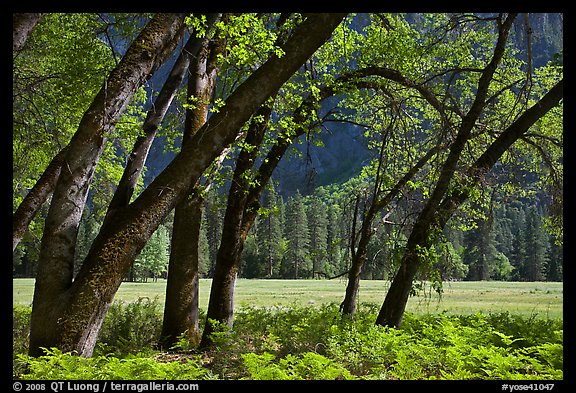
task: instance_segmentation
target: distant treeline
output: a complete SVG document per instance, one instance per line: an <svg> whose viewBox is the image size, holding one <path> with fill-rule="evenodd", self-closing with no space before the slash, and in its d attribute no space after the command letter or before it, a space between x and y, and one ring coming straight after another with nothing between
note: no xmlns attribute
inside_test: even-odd
<svg viewBox="0 0 576 393"><path fill-rule="evenodd" d="M422 273L422 278L455 280L563 281L563 248L546 229L547 212L546 204L540 199L534 200L492 201L489 206L478 207L464 217L456 218L444 231L427 268ZM344 188L319 186L313 194L303 196L298 192L285 200L272 188L265 193L256 223L246 239L239 276L247 278L331 278L346 274L351 261L354 215L354 207L349 193ZM363 266L362 279L390 279L399 263L413 216L408 205L397 205L393 211L385 212L375 222L369 248L367 263ZM222 226L226 203L224 193L210 192L205 205L199 250L199 271L202 278L211 278L221 238ZM126 280L137 281L166 277L169 259L172 220L170 216L154 234L135 262ZM34 277L40 239L29 235L13 255L13 277ZM98 215L87 209L80 226L76 261L79 266L100 226ZM355 220L361 221L361 210Z"/></svg>

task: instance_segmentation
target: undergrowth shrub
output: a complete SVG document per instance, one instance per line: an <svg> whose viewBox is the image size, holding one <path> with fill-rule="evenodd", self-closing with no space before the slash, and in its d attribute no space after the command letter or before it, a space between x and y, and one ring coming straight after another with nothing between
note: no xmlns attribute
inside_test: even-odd
<svg viewBox="0 0 576 393"><path fill-rule="evenodd" d="M157 298L152 300L146 297L143 297L132 303L127 303L117 302L112 304L105 318L99 337L99 343L97 349L97 353L101 354L108 353L114 353L118 355L127 354L133 354L151 350L158 343L161 332L162 324L162 308Z"/></svg>
<svg viewBox="0 0 576 393"><path fill-rule="evenodd" d="M31 307L27 306L13 305L13 354L23 353L27 353L30 333L30 325Z"/></svg>
<svg viewBox="0 0 576 393"><path fill-rule="evenodd" d="M332 380L355 379L355 377L344 367L334 360L313 352L307 352L297 355L293 355L289 354L284 357L277 359L276 356L268 352L261 353L263 354L248 353L242 354L244 365L248 372L248 376L242 379L265 380L288 380L292 379L303 380Z"/></svg>
<svg viewBox="0 0 576 393"><path fill-rule="evenodd" d="M321 352L326 340L326 333L332 324L337 323L343 318L334 304L329 304L316 307L306 307L295 305L288 307L261 308L245 307L241 308L236 315L234 329L240 337L246 337L255 351L274 351L281 356L291 353L301 353L309 351Z"/></svg>
<svg viewBox="0 0 576 393"><path fill-rule="evenodd" d="M19 355L20 360L28 363L28 373L19 376L23 379L52 380L77 379L86 380L186 380L209 379L213 376L203 365L199 356L187 357L184 362L175 361L171 362L162 362L153 357L140 355L133 355L121 359L113 356L96 356L92 358L84 358L68 353L63 353L56 349L46 350L46 355L37 358L33 358L26 355Z"/></svg>
<svg viewBox="0 0 576 393"><path fill-rule="evenodd" d="M230 332L226 326L217 327L213 336L215 348L202 353L183 341L167 354L154 349L159 339L162 317L157 300L141 299L133 304L113 304L105 320L94 358L86 359L52 349L43 358L26 357L30 308L13 307L14 377L30 379L321 379L563 379L563 321L507 314L439 315L414 315L406 312L401 329L388 328L375 325L376 305L360 305L354 318L341 316L337 305L275 307L269 308L243 307L235 313L234 327Z"/></svg>
<svg viewBox="0 0 576 393"><path fill-rule="evenodd" d="M482 314L464 316L429 315L419 317L409 316L403 327L419 345L428 342L431 347L435 348L440 361L434 372L425 374L430 378L455 379L546 379L561 379L563 374L562 369L562 343L557 341L557 335L540 334L548 338L541 343L546 343L546 347L533 346L531 340L526 340L522 337L507 334L496 329L501 324L495 324L493 317ZM539 324L535 323L533 329L548 329L548 323ZM509 320L508 331L515 331L514 322ZM550 338L554 342L547 342Z"/></svg>
<svg viewBox="0 0 576 393"><path fill-rule="evenodd" d="M518 340L513 346L517 348L528 346L534 346L543 342L558 343L562 344L563 336L563 320L538 317L538 314L533 314L528 317L512 314L508 312L502 312L498 313L493 313L485 315L488 324L497 330ZM466 316L460 316L461 320Z"/></svg>
<svg viewBox="0 0 576 393"><path fill-rule="evenodd" d="M30 326L31 306L25 306L13 305L13 375L18 375L26 371L26 362L20 361L17 356L20 354L24 354L28 353L30 332Z"/></svg>

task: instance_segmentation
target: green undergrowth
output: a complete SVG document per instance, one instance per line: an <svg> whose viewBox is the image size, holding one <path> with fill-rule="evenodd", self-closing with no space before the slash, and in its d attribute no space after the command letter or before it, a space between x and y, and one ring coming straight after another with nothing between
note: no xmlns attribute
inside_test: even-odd
<svg viewBox="0 0 576 393"><path fill-rule="evenodd" d="M214 333L215 349L200 352L183 339L169 352L155 350L161 327L161 308L156 301L142 299L135 303L114 305L106 318L94 356L90 360L50 348L43 357L31 358L26 355L30 308L13 306L13 377L20 379L119 379L143 380L264 379L269 380L292 379L324 380L345 379L392 379L401 380L440 379L494 379L499 380L530 379L563 380L563 325L561 319L518 316L507 312L499 313L463 315L432 314L420 315L405 314L401 329L386 328L374 325L378 306L362 303L353 319L343 317L335 304L320 306L303 306L299 305L265 308L243 307L236 313L233 331L221 329Z"/></svg>

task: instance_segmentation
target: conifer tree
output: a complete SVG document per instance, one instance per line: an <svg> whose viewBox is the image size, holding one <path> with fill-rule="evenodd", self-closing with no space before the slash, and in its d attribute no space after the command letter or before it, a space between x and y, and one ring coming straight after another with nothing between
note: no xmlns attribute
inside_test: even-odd
<svg viewBox="0 0 576 393"><path fill-rule="evenodd" d="M546 249L547 239L542 226L541 216L536 206L531 206L527 209L524 236L524 243L526 252L524 262L525 279L528 281L541 281L545 279L545 275L547 263L546 258Z"/></svg>
<svg viewBox="0 0 576 393"><path fill-rule="evenodd" d="M521 281L525 278L524 261L526 253L525 246L523 239L523 235L525 218L524 210L517 208L511 209L512 231L512 245L509 258L510 262L514 268L512 275L512 280L517 281Z"/></svg>
<svg viewBox="0 0 576 393"><path fill-rule="evenodd" d="M465 242L465 246L463 255L464 263L469 266L467 279L475 281L482 280L490 280L490 276L491 268L496 259L497 251L495 247L495 242L494 233L492 230L491 220L482 219L476 220L477 227L466 232L464 236Z"/></svg>
<svg viewBox="0 0 576 393"><path fill-rule="evenodd" d="M283 264L281 272L284 278L300 278L309 276L310 269L308 256L310 241L306 212L302 195L297 190L296 194L288 199L286 209L286 216L285 235L288 242L287 254Z"/></svg>
<svg viewBox="0 0 576 393"><path fill-rule="evenodd" d="M210 262L209 245L207 232L206 225L205 226L206 221L204 219L200 229L200 237L198 247L198 273L201 278L204 278L208 276L210 268Z"/></svg>
<svg viewBox="0 0 576 393"><path fill-rule="evenodd" d="M331 277L340 273L346 269L342 265L342 244L345 244L341 235L341 221L342 211L339 205L335 203L328 206L327 221L327 262L325 266L325 271L327 275Z"/></svg>
<svg viewBox="0 0 576 393"><path fill-rule="evenodd" d="M204 215L204 223L208 246L208 266L207 273L209 277L212 277L214 266L216 260L222 232L222 223L224 214L225 206L221 200L222 196L218 194L217 190L213 190L207 195L206 204Z"/></svg>
<svg viewBox="0 0 576 393"><path fill-rule="evenodd" d="M563 248L552 240L552 236L549 237L551 238L549 247L547 251L547 257L548 263L546 271L546 281L563 281Z"/></svg>
<svg viewBox="0 0 576 393"><path fill-rule="evenodd" d="M90 245L95 238L99 230L100 225L88 207L83 211L83 216L79 225L77 244L74 261L74 274L77 273L83 260L88 253Z"/></svg>
<svg viewBox="0 0 576 393"><path fill-rule="evenodd" d="M311 202L307 208L307 216L309 233L310 237L309 256L312 263L312 276L315 277L325 276L325 270L324 266L327 254L327 207L323 201L316 195L312 195L310 198Z"/></svg>
<svg viewBox="0 0 576 393"><path fill-rule="evenodd" d="M498 250L509 258L512 254L513 240L512 220L509 214L509 209L505 203L501 203L499 207L495 211L495 216L494 226L496 246Z"/></svg>
<svg viewBox="0 0 576 393"><path fill-rule="evenodd" d="M164 225L160 225L150 238L147 244L142 250L135 260L133 268L134 268L135 277L137 280L147 282L147 279L151 277L156 281L158 277L167 271L169 258L169 248L170 240L168 231Z"/></svg>
<svg viewBox="0 0 576 393"><path fill-rule="evenodd" d="M280 265L284 252L285 242L283 236L283 211L284 211L282 198L277 193L272 182L270 182L270 188L264 196L263 201L263 213L258 217L257 232L256 230L259 247L259 259L262 266L262 277L272 278L278 276Z"/></svg>

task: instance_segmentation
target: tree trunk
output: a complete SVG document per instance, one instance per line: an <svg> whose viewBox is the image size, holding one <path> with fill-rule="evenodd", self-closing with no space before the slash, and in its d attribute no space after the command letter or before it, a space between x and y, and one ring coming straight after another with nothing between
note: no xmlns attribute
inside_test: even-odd
<svg viewBox="0 0 576 393"><path fill-rule="evenodd" d="M191 60L197 57L203 43L205 39L191 35L173 66L154 103L148 112L143 125L144 134L137 139L129 156L121 179L110 203L103 225L120 209L126 208L131 199L147 158L149 150L155 138L157 131L177 92L188 71ZM209 28L214 24L219 14L207 14L207 21ZM204 124L205 118L200 125Z"/></svg>
<svg viewBox="0 0 576 393"><path fill-rule="evenodd" d="M180 335L185 334L192 345L197 345L200 341L200 336L198 316L199 279L198 272L198 250L202 217L202 207L204 200L195 184L189 196L176 205L174 219L168 275L162 332L162 345L166 348L172 347L177 341ZM205 124L208 114L210 99L213 93L216 82L216 59L223 47L221 40L216 41L215 45L209 45L209 39L205 38L201 49L190 65L187 92L187 97L196 97L198 102L194 109L186 109L186 115L183 140L183 147L187 144L192 136ZM212 25L216 19L216 15L208 22Z"/></svg>
<svg viewBox="0 0 576 393"><path fill-rule="evenodd" d="M378 195L374 198L366 216L363 221L357 248L353 253L351 265L348 276L349 277L344 300L341 304L340 309L344 315L352 315L356 312L357 296L359 290L361 269L367 258L367 251L370 240L373 234L372 227L376 214L380 211L399 195L403 188L434 155L441 150L441 146L437 145L431 149L411 168L405 174L385 196L381 197Z"/></svg>
<svg viewBox="0 0 576 393"><path fill-rule="evenodd" d="M170 257L166 290L166 297L161 337L163 347L167 349L173 346L181 335L185 333L191 344L198 344L200 340L198 317L199 282L198 269L198 248L202 216L202 209L203 199L197 196L180 203L175 209Z"/></svg>
<svg viewBox="0 0 576 393"><path fill-rule="evenodd" d="M24 47L26 41L36 25L40 22L44 14L40 13L13 13L13 52L16 52L20 50Z"/></svg>
<svg viewBox="0 0 576 393"><path fill-rule="evenodd" d="M272 107L260 107L259 113L265 121L253 124L246 140L247 145L256 147L251 152L243 150L238 159L229 195L223 231L217 258L211 292L206 324L200 346L205 348L211 345L212 341L210 336L215 327L207 319L215 320L227 326L232 326L234 301L233 301L235 282L242 252L246 238L257 216L260 205L260 196L276 167L293 140L303 134L307 128L303 126L299 128L289 138L279 137L266 156L256 173L252 182L248 182L244 177L245 173L252 169L257 153L257 148L262 142ZM311 94L295 112L295 123L300 124L305 122L307 111L311 109L315 98ZM333 89L322 89L321 94L321 100L333 94Z"/></svg>
<svg viewBox="0 0 576 393"><path fill-rule="evenodd" d="M264 120L253 121L248 130L245 140L245 146L239 154L230 188L223 225L222 236L218 252L211 289L204 331L202 336L201 347L211 346L212 340L211 336L215 327L212 321L217 321L231 327L233 322L234 292L236 277L244 244L249 228L252 224L253 220L245 227L244 217L248 201L248 191L250 187L250 178L248 174L252 169L265 133L269 118L272 112L271 104L267 103L259 109L255 118L260 118Z"/></svg>
<svg viewBox="0 0 576 393"><path fill-rule="evenodd" d="M494 74L503 56L508 35L516 14L511 14L502 22L498 20L498 39L491 60L483 70L478 82L476 95L468 111L462 120L455 139L451 145L449 153L441 169L440 176L432 193L418 217L408 240L406 249L399 269L392 282L375 324L387 326L400 327L401 321L412 286L413 280L421 263L421 253L431 245L429 236L433 230L440 230L436 217L440 205L454 176L459 159L471 135L472 130L484 107L489 88Z"/></svg>
<svg viewBox="0 0 576 393"><path fill-rule="evenodd" d="M560 81L537 103L526 111L503 132L496 139L480 157L469 167L467 172L469 180L467 184L445 197L443 201L437 205L433 216L426 216L420 215L411 234L399 269L390 287L375 323L384 326L397 327L401 325L403 315L412 286L413 280L422 262L418 251L429 247L430 235L434 229L442 229L455 212L467 199L471 191L501 157L507 149L525 133L533 124L547 113L550 109L559 104L563 96L563 81Z"/></svg>
<svg viewBox="0 0 576 393"><path fill-rule="evenodd" d="M368 249L368 245L372 235L372 225L376 212L374 203L372 205L363 219L360 238L358 243L358 247L354 251L350 269L348 275L348 283L346 288L345 297L340 306L341 311L344 315L351 316L355 315L357 304L357 298L359 290L360 280L360 275L364 264L367 259Z"/></svg>
<svg viewBox="0 0 576 393"><path fill-rule="evenodd" d="M143 167L150 147L154 139L157 130L175 94L177 89L184 77L189 61L189 55L197 52L200 39L190 39L184 49L186 51L178 59L152 107L149 111L143 125L145 135L138 138L128 159L121 179L108 208L105 221L111 217L115 211L126 206L131 198ZM40 178L29 193L24 199L13 216L13 250L14 250L34 217L41 206L52 193L56 185L61 167L64 162L68 146L54 157Z"/></svg>
<svg viewBox="0 0 576 393"><path fill-rule="evenodd" d="M162 63L175 46L184 26L184 14L162 14L153 18L131 46L122 60L114 70L84 115L75 134L70 141L52 198L52 202L46 220L41 246L39 262L34 294L30 339L30 354L36 356L42 353L41 347L59 346L60 340L57 336L67 334L58 327L59 312L71 300L69 291L72 285L73 265L77 232L92 176L104 147L108 134L138 88ZM90 322L99 328L101 323L102 310L95 310L95 314ZM82 336L82 341L86 342L96 338L87 334Z"/></svg>
<svg viewBox="0 0 576 393"><path fill-rule="evenodd" d="M241 255L246 237L255 219L260 192L267 182L275 166L289 144L276 144L269 153L271 160L265 159L255 180L256 187L250 187L245 175L252 167L258 151L257 147L261 144L267 122L271 112L271 107L261 106L260 111L266 122L254 122L248 132L246 142L249 146L255 146L256 148L242 150L236 164L234 179L231 184L223 228L222 236L213 278L207 314L207 318L200 346L206 348L212 345L212 334L216 327L213 321L231 327L233 322L234 300L234 289ZM330 24L342 19L343 15L338 15ZM307 21L320 15L315 14L308 17ZM295 37L291 36L287 44Z"/></svg>
<svg viewBox="0 0 576 393"><path fill-rule="evenodd" d="M53 158L41 176L32 188L24 198L13 215L13 251L15 250L31 222L34 218L41 207L52 193L57 182L67 151L67 146Z"/></svg>
<svg viewBox="0 0 576 393"><path fill-rule="evenodd" d="M172 161L138 197L98 234L74 282L67 292L67 303L57 319L53 313L50 319L36 319L36 329L44 323L51 325L49 331L55 334L50 337L31 337L31 354L41 354L40 346L50 347L55 346L64 351L76 350L81 356L90 356L103 318L124 276L129 269L134 259L160 224L179 201L187 195L191 187L225 147L232 142L243 125L263 102L282 85L330 36L332 32L344 18L345 14L325 13L309 15L296 29L283 47L284 53L281 58L273 55L229 96L224 105L199 131Z"/></svg>
<svg viewBox="0 0 576 393"><path fill-rule="evenodd" d="M393 279L382 306L376 320L377 325L396 327L400 327L405 309L412 287L412 283L415 276L421 263L420 256L418 250L429 246L428 241L428 233L432 224L430 221L418 221L412 231L402 258L400 267Z"/></svg>

